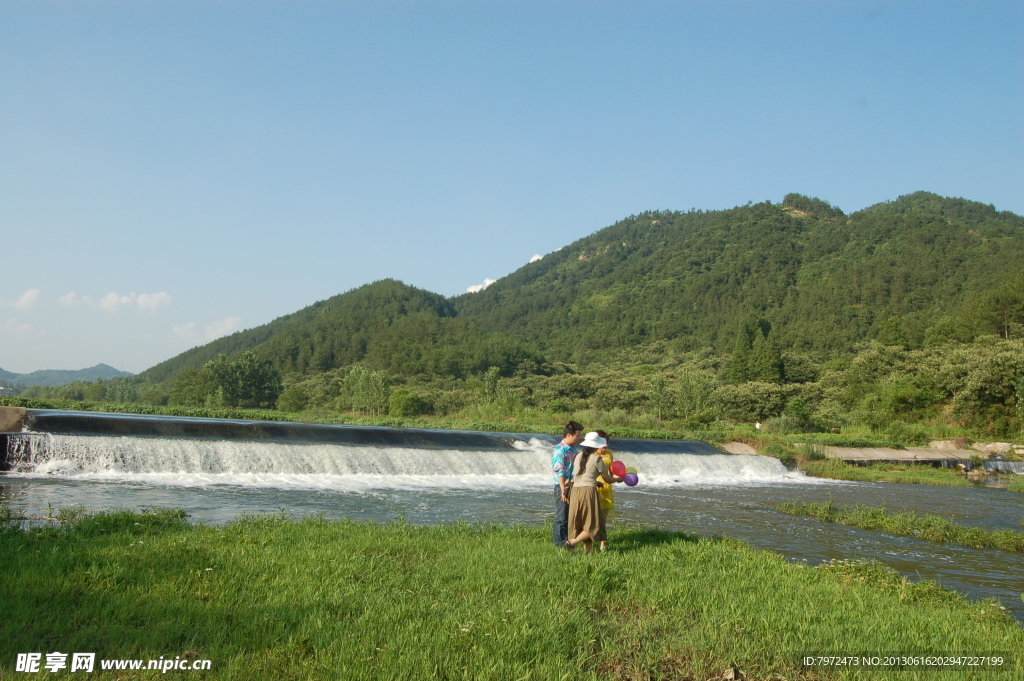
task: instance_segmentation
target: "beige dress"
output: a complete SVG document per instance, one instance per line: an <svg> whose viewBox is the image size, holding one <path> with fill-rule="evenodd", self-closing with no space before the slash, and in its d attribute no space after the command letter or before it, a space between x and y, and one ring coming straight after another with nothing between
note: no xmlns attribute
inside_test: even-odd
<svg viewBox="0 0 1024 681"><path fill-rule="evenodd" d="M569 510L568 537L570 542L574 542L577 536L585 532L589 533L591 540L597 535L601 525L601 517L600 504L597 492L596 483L597 478L607 471L607 467L601 457L592 453L588 458L585 470L577 471L574 475L572 489L570 495ZM581 455L578 455L576 461L579 462Z"/></svg>

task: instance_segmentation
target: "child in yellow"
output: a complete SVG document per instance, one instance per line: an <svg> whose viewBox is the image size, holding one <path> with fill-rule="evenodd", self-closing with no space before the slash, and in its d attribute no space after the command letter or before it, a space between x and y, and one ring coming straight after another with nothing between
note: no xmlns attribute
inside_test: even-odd
<svg viewBox="0 0 1024 681"><path fill-rule="evenodd" d="M597 483L597 492L600 508L600 526L594 541L599 541L599 549L604 552L607 542L607 523L609 514L614 510L614 493L612 484L598 478ZM614 460L610 449L604 448L603 459L609 471ZM598 430L597 433L607 441L611 441L605 432Z"/></svg>

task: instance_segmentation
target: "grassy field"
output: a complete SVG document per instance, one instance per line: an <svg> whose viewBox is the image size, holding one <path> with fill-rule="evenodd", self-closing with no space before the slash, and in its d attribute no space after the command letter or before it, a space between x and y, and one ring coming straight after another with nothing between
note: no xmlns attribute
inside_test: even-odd
<svg viewBox="0 0 1024 681"><path fill-rule="evenodd" d="M962 525L942 517L931 514L921 515L915 512L892 512L883 507L860 505L852 507L838 507L831 501L818 503L805 503L789 502L778 505L778 510L795 515L810 516L824 522L837 523L869 530L877 530L899 535L910 536L937 543L951 542L978 548L993 548L1011 551L1024 551L1024 533L1010 530L990 530Z"/></svg>
<svg viewBox="0 0 1024 681"><path fill-rule="evenodd" d="M1009 476L1007 489L1012 492L1024 493L1024 476L1015 475Z"/></svg>
<svg viewBox="0 0 1024 681"><path fill-rule="evenodd" d="M719 679L734 665L751 679L893 678L890 673L808 671L797 666L795 653L824 654L898 651L943 654L1023 650L1024 630L995 603L968 601L929 582L912 583L874 563L835 562L812 568L790 563L776 553L754 550L738 542L649 529L623 529L612 533L609 553L586 556L552 548L548 529L458 524L427 527L399 523L379 525L322 519L244 518L223 527L189 525L180 512L124 512L77 517L65 511L65 524L26 531L7 527L0 538L5 595L0 601L0 677L11 677L17 652L95 652L98 659L209 659L211 671L170 674L213 679L694 679ZM162 678L158 671L127 672L101 671L99 661L90 679ZM969 679L982 674L958 672L901 673L900 678Z"/></svg>
<svg viewBox="0 0 1024 681"><path fill-rule="evenodd" d="M857 466L833 459L803 461L798 467L809 476L842 480L891 482L951 486L970 486L974 484L960 473L954 470L939 468L926 464L905 464L879 463L866 466Z"/></svg>

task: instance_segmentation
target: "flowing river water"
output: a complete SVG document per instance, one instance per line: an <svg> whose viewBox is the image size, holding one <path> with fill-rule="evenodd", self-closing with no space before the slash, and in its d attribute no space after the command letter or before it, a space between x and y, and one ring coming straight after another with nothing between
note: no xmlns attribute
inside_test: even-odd
<svg viewBox="0 0 1024 681"><path fill-rule="evenodd" d="M284 513L293 517L319 513L331 518L383 521L404 517L408 522L424 524L457 521L542 524L551 517L550 451L556 439L546 436L365 429L319 426L285 432L271 429L228 433L224 428L252 428L239 422L222 422L220 430L198 420L117 417L116 427L93 418L72 425L90 434L52 432L70 428L39 417L34 423L41 431L9 436L6 455L10 471L0 476L0 492L6 504L27 517L43 517L53 508L81 505L89 509L168 507L184 508L196 522L226 523L242 514ZM867 504L940 515L979 528L1023 530L1024 496L988 487L954 487L833 481L809 478L769 457L721 454L703 442L613 441L617 457L639 470L641 483L633 488L617 485L614 525L651 525L703 535L722 535L811 564L832 559L874 559L913 579L932 579L973 599L996 598L1024 621L1024 554L928 542L790 516L775 510L780 501L834 501L839 505Z"/></svg>

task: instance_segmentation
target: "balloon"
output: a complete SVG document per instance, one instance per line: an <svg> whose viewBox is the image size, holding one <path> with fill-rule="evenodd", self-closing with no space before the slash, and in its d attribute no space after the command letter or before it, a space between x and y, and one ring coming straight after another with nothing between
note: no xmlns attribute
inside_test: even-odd
<svg viewBox="0 0 1024 681"><path fill-rule="evenodd" d="M624 477L624 481L626 485L631 487L637 485L638 481L638 475L635 473L627 473Z"/></svg>
<svg viewBox="0 0 1024 681"><path fill-rule="evenodd" d="M625 466L623 462L619 461L614 461L611 466L611 471L613 475L617 477L621 477L625 475L627 471Z"/></svg>
<svg viewBox="0 0 1024 681"><path fill-rule="evenodd" d="M638 473L637 469L636 469L632 467L628 467L627 469L626 467L626 473L631 473L636 474Z"/></svg>

